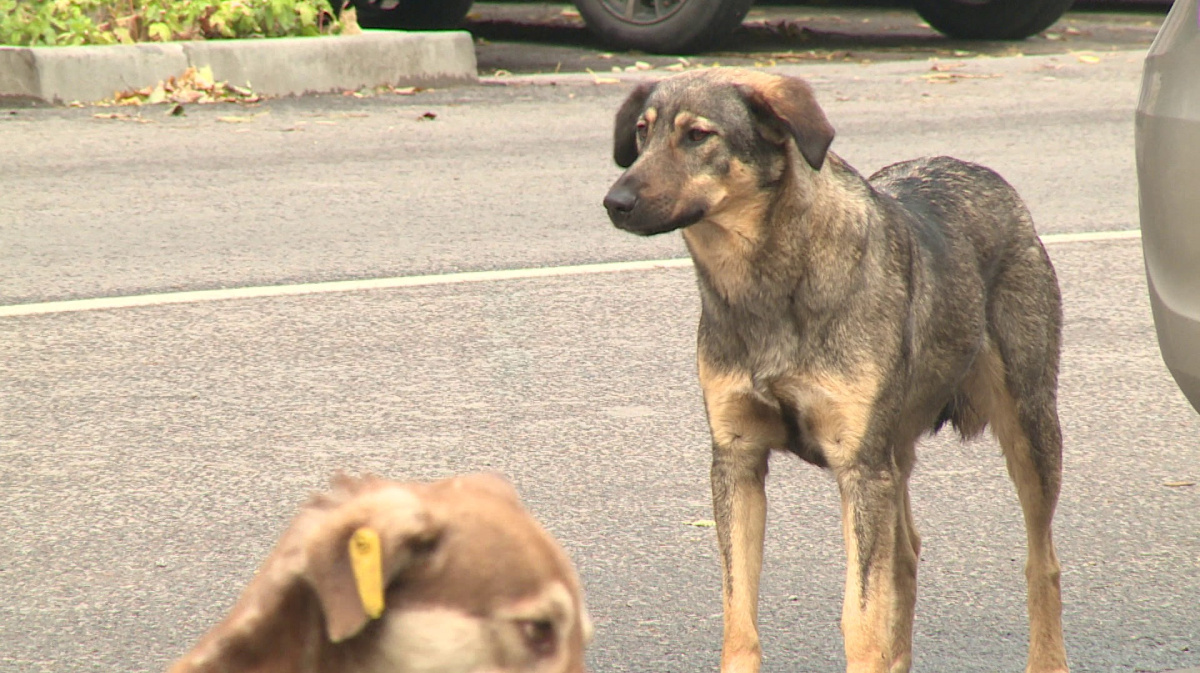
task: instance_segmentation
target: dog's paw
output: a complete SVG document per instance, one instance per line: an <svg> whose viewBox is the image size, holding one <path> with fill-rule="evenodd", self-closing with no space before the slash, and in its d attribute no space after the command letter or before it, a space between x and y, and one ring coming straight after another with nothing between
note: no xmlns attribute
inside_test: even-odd
<svg viewBox="0 0 1200 673"><path fill-rule="evenodd" d="M759 673L761 662L761 651L752 651L750 652L742 652L726 653L722 658L720 673Z"/></svg>

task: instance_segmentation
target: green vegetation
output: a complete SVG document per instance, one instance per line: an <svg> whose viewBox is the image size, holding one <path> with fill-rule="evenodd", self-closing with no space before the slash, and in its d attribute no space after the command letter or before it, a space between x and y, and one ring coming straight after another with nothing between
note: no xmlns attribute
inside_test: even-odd
<svg viewBox="0 0 1200 673"><path fill-rule="evenodd" d="M183 40L295 36L312 36L340 32L340 26L332 14L328 0L0 0L0 45L33 46L92 45Z"/></svg>

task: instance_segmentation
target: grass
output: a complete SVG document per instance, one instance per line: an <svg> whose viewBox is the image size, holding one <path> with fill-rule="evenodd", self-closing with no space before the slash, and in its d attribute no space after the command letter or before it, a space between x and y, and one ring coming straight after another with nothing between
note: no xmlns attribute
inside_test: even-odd
<svg viewBox="0 0 1200 673"><path fill-rule="evenodd" d="M328 0L0 0L0 45L27 46L99 45L186 40L303 36L337 34L342 29L332 12Z"/></svg>

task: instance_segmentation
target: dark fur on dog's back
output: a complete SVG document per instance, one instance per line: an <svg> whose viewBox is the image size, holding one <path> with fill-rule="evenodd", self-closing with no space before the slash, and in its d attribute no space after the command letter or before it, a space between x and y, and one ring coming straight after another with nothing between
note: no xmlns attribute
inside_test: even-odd
<svg viewBox="0 0 1200 673"><path fill-rule="evenodd" d="M1026 516L1030 544L1028 572L1031 628L1029 672L1064 671L1057 564L1049 529L1059 487L1061 442L1055 401L1061 326L1061 304L1056 278L1027 210L1011 186L990 169L947 157L908 161L884 168L867 181L831 151L833 131L806 84L798 80L751 71L711 70L689 73L636 89L618 112L613 156L626 170L604 201L616 226L645 236L680 229L695 263L702 301L698 340L699 372L713 440L712 490L723 569L725 619L722 671L756 671L761 655L755 622L765 509L764 485L770 449L785 449L834 472L842 500L848 563L843 624L850 670L906 672L911 662L911 625L919 544L906 489L918 437L949 422L966 438L990 424L1000 441Z"/></svg>
<svg viewBox="0 0 1200 673"><path fill-rule="evenodd" d="M1011 186L991 169L945 157L897 163L882 169L869 178L874 189L895 199L909 215L914 236L935 275L947 260L966 252L955 249L955 238L970 245L969 259L982 284L985 296L993 296L1002 277L1013 281L1011 267L1014 263L1031 274L1021 282L1041 286L1038 294L1024 294L1020 307L1046 317L1043 334L1026 334L1003 321L1007 314L997 312L993 306L984 306L987 332L1001 349L1001 358L1008 363L1019 355L1006 345L1030 341L1046 353L1047 359L1042 363L1051 377L1048 382L1052 388L1057 377L1061 308L1054 271L1036 233L1026 207ZM963 395L957 394L942 408L933 430L948 421L968 440L982 431L984 420ZM956 232L946 232L946 223L969 222L975 225ZM1018 392L1027 398L1037 391L1027 388ZM946 280L962 277L953 273Z"/></svg>

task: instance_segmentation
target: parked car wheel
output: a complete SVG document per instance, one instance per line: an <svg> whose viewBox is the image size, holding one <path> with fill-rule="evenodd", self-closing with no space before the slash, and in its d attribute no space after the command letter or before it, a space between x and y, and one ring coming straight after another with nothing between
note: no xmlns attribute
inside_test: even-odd
<svg viewBox="0 0 1200 673"><path fill-rule="evenodd" d="M913 0L913 6L922 18L937 30L948 36L961 39L1020 40L1043 31L1059 19L1072 4L1073 0Z"/></svg>
<svg viewBox="0 0 1200 673"><path fill-rule="evenodd" d="M712 47L739 26L752 5L754 0L575 0L575 4L590 30L614 48L639 50L657 53L692 53Z"/></svg>
<svg viewBox="0 0 1200 673"><path fill-rule="evenodd" d="M401 0L393 6L385 0L349 0L356 10L358 24L364 28L377 28L411 30L444 30L458 27L473 4L473 0Z"/></svg>

